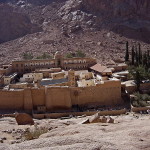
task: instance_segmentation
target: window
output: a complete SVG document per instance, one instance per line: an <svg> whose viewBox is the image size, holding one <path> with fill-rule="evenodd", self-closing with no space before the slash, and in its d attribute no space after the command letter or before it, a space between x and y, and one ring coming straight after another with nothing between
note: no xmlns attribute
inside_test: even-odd
<svg viewBox="0 0 150 150"><path fill-rule="evenodd" d="M82 63L82 60L79 60L79 63Z"/></svg>
<svg viewBox="0 0 150 150"><path fill-rule="evenodd" d="M64 64L67 64L67 61L64 61Z"/></svg>
<svg viewBox="0 0 150 150"><path fill-rule="evenodd" d="M83 63L86 63L86 60L83 60Z"/></svg>

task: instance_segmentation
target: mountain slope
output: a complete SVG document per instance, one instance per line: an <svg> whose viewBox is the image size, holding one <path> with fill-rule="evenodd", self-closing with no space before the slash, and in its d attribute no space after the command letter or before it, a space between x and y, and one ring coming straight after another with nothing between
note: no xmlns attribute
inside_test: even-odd
<svg viewBox="0 0 150 150"><path fill-rule="evenodd" d="M63 0L47 0L43 1L39 0L34 1L34 0L21 1L16 0L12 1L9 1L10 4L17 13L22 14L26 16L30 19L30 23L37 26L42 28L41 32L36 32L32 34L28 34L29 32L24 36L8 42L0 44L0 64L4 64L10 62L14 59L18 59L21 58L23 52L27 52L31 51L36 56L44 52L47 52L53 55L55 51L60 51L65 54L71 52L78 50L83 50L87 55L92 56L97 58L99 62L104 63L104 64L116 58L124 58L125 42L128 40L130 44L130 47L136 43L140 42L142 46L142 50L150 49L150 26L149 17L150 6L147 0L117 0L113 1L107 0Z"/></svg>

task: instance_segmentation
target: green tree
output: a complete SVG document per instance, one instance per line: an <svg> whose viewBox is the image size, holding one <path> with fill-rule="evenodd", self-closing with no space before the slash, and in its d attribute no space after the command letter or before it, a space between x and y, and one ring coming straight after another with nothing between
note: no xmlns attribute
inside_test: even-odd
<svg viewBox="0 0 150 150"><path fill-rule="evenodd" d="M76 50L76 57L85 57L87 55L82 51L78 50L77 52Z"/></svg>
<svg viewBox="0 0 150 150"><path fill-rule="evenodd" d="M53 57L51 56L47 53L44 52L41 56L37 56L36 59L51 59Z"/></svg>
<svg viewBox="0 0 150 150"><path fill-rule="evenodd" d="M148 49L147 52L147 68L150 68L150 51Z"/></svg>
<svg viewBox="0 0 150 150"><path fill-rule="evenodd" d="M139 58L137 48L135 45L135 53L136 65L137 67L139 64Z"/></svg>
<svg viewBox="0 0 150 150"><path fill-rule="evenodd" d="M73 57L72 53L67 53L66 56L66 58L73 58Z"/></svg>
<svg viewBox="0 0 150 150"><path fill-rule="evenodd" d="M33 59L33 53L31 52L23 52L22 55L23 59L28 60Z"/></svg>
<svg viewBox="0 0 150 150"><path fill-rule="evenodd" d="M134 65L135 64L134 59L135 61L135 57L134 46L132 48L132 65Z"/></svg>
<svg viewBox="0 0 150 150"><path fill-rule="evenodd" d="M138 64L141 64L142 56L141 47L140 43L138 43Z"/></svg>
<svg viewBox="0 0 150 150"><path fill-rule="evenodd" d="M139 92L140 88L140 84L141 84L143 80L147 80L148 79L148 75L144 67L142 66L137 66L139 67L134 67L130 68L129 72L132 76L137 86L137 89Z"/></svg>
<svg viewBox="0 0 150 150"><path fill-rule="evenodd" d="M129 53L128 44L128 40L126 43L126 49L125 60L126 62L129 61Z"/></svg>
<svg viewBox="0 0 150 150"><path fill-rule="evenodd" d="M144 52L142 62L143 66L147 66L147 54L148 53Z"/></svg>

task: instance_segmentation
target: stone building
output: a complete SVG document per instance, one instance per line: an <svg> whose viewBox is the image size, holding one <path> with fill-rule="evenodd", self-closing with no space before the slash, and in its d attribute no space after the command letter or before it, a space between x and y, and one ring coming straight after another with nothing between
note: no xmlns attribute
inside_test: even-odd
<svg viewBox="0 0 150 150"><path fill-rule="evenodd" d="M83 80L77 81L78 87L85 87L96 86L95 79L85 80L84 78Z"/></svg>
<svg viewBox="0 0 150 150"><path fill-rule="evenodd" d="M23 76L24 77L20 78L20 82L28 82L29 83L34 81L35 82L36 82L43 79L43 73L26 73L28 74L23 74Z"/></svg>
<svg viewBox="0 0 150 150"><path fill-rule="evenodd" d="M3 81L4 79L4 85L8 85L16 79L17 75L17 73L14 73L8 76L4 76Z"/></svg>
<svg viewBox="0 0 150 150"><path fill-rule="evenodd" d="M0 75L8 75L12 73L12 65L3 65L1 69L0 67Z"/></svg>
<svg viewBox="0 0 150 150"><path fill-rule="evenodd" d="M112 74L112 69L110 68L105 67L107 66L103 66L100 64L95 64L95 65L89 68L89 70L93 72L102 76L111 76Z"/></svg>
<svg viewBox="0 0 150 150"><path fill-rule="evenodd" d="M34 71L37 69L46 68L46 69L55 68L61 68L65 70L69 70L71 69L76 70L80 70L87 69L93 65L96 64L96 59L92 58L85 57L83 58L65 58L60 54L62 53L57 52L56 53L53 59L36 60L29 60L13 61L12 64L12 72L25 73L29 72Z"/></svg>

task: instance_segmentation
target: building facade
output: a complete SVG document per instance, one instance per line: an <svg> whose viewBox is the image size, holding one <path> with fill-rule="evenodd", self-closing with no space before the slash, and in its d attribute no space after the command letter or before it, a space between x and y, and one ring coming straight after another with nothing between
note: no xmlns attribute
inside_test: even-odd
<svg viewBox="0 0 150 150"><path fill-rule="evenodd" d="M32 72L30 71L35 71L36 69L47 68L47 69L54 68L61 68L65 70L71 70L69 69L78 70L87 69L93 65L96 64L96 59L84 57L85 58L65 58L58 52L57 51L53 59L35 60L30 60L14 61L12 63L12 72L25 73Z"/></svg>

